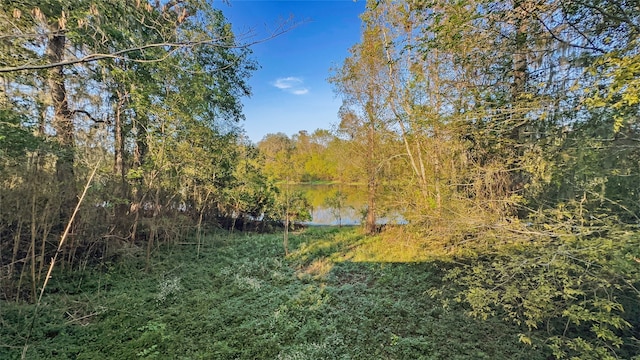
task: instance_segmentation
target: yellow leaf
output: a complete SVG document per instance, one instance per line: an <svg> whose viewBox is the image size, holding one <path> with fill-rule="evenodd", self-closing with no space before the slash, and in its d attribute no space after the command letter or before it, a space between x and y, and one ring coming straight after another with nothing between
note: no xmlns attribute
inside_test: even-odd
<svg viewBox="0 0 640 360"><path fill-rule="evenodd" d="M527 345L532 345L532 339L527 336L521 333L520 335L519 333L519 341Z"/></svg>

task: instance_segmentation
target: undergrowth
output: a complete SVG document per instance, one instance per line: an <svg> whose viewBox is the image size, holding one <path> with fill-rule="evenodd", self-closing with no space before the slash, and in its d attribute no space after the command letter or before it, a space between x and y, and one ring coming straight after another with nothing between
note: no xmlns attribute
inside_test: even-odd
<svg viewBox="0 0 640 360"><path fill-rule="evenodd" d="M494 317L485 321L468 318L461 304L453 302L446 308L442 306L442 299L455 295L443 293L439 299L430 296L431 290L444 288L443 275L453 264L438 261L402 262L365 261L357 252L358 247L373 241L351 228L314 228L291 236L293 254L283 258L280 235L245 235L221 233L208 237L198 256L193 245L175 245L157 251L147 273L143 258L134 257L81 272L54 274L28 341L27 337L33 314L33 305L18 303L0 303L0 359L18 359L27 342L27 359L408 359L545 359L543 348L522 344L517 336L524 329Z"/></svg>

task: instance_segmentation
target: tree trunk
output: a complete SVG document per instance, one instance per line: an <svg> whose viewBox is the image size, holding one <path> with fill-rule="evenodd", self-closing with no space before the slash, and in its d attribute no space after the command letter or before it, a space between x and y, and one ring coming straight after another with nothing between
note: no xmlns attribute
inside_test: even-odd
<svg viewBox="0 0 640 360"><path fill-rule="evenodd" d="M132 127L136 130L134 147L133 152L133 156L132 169L137 170L142 166L147 147L146 137L147 135L145 130L147 122L145 118L141 118L136 115L132 119ZM130 199L134 199L129 211L129 217L133 212L134 216L132 225L130 226L129 235L132 244L136 242L137 229L140 219L140 212L146 198L146 193L143 193L143 186L142 179L137 179L134 185L130 188L131 192Z"/></svg>
<svg viewBox="0 0 640 360"><path fill-rule="evenodd" d="M35 250L36 246L36 240L37 228L36 224L37 220L36 215L36 192L34 191L32 195L31 214L31 241L29 249L30 259L31 281L31 287L30 302L35 303L37 295L36 288L37 284L36 275L36 254Z"/></svg>
<svg viewBox="0 0 640 360"><path fill-rule="evenodd" d="M528 79L527 46L527 31L528 29L525 9L527 0L519 0L514 2L515 18L515 23L514 52L512 56L513 65L513 80L511 88L511 98L513 104L516 104L521 95L525 93ZM517 124L513 127L511 137L518 145L523 141L524 133L527 124L519 115L514 112L512 116L516 117Z"/></svg>
<svg viewBox="0 0 640 360"><path fill-rule="evenodd" d="M376 142L375 115L372 102L370 101L365 105L368 119L368 149L366 169L368 180L367 186L368 190L368 206L365 226L367 234L372 234L376 233L376 206L377 184L377 174L376 151L379 151ZM374 93L370 92L371 99L374 97Z"/></svg>
<svg viewBox="0 0 640 360"><path fill-rule="evenodd" d="M285 198L284 225L283 244L285 256L288 256L289 252L288 247L289 233L288 235L290 216L290 204L291 198L290 200L289 181L288 176L286 180L287 181L285 191Z"/></svg>
<svg viewBox="0 0 640 360"><path fill-rule="evenodd" d="M289 236L288 232L289 228L289 219L288 208L286 215L285 213L284 226L283 244L285 255L286 257L289 253L288 248L288 240Z"/></svg>
<svg viewBox="0 0 640 360"><path fill-rule="evenodd" d="M60 223L62 227L68 220L75 205L76 196L74 170L74 127L72 119L72 113L69 108L66 88L64 81L64 68L61 66L53 68L49 71L48 84L50 89L53 108L53 120L52 125L56 133L56 138L60 147L56 164L56 173L59 186L60 206ZM55 25L49 38L47 49L47 55L50 62L55 63L63 61L66 38L63 31L59 29Z"/></svg>
<svg viewBox="0 0 640 360"><path fill-rule="evenodd" d="M196 258L200 258L199 257L202 241L202 223L204 211L204 206L200 211L199 217L198 219L196 235L197 235L197 254Z"/></svg>
<svg viewBox="0 0 640 360"><path fill-rule="evenodd" d="M125 183L125 173L123 156L124 152L123 123L122 125L122 109L124 101L124 95L118 90L117 92L118 100L115 111L114 126L114 174L120 178L121 183Z"/></svg>
<svg viewBox="0 0 640 360"><path fill-rule="evenodd" d="M155 239L158 235L158 220L160 213L160 188L157 188L155 192L153 206L154 206L147 245L146 256L146 262L145 271L149 272L150 268L150 260L153 249Z"/></svg>
<svg viewBox="0 0 640 360"><path fill-rule="evenodd" d="M514 3L515 18L514 25L514 44L512 60L513 81L511 87L511 120L512 126L510 138L513 143L515 150L516 159L521 159L525 152L525 146L530 139L527 133L530 129L530 123L526 116L525 111L520 108L523 101L522 96L526 92L528 79L528 62L527 58L528 48L528 36L529 24L527 8L529 0L516 0ZM514 193L521 193L528 181L528 177L525 171L517 170L511 173L511 178L509 186L509 190ZM515 167L520 168L519 163Z"/></svg>
<svg viewBox="0 0 640 360"><path fill-rule="evenodd" d="M376 181L375 177L370 177L368 184L368 200L367 204L368 206L367 211L366 222L365 227L366 225L366 232L369 234L374 234L377 232L376 225L376 200L375 202L376 194Z"/></svg>
<svg viewBox="0 0 640 360"><path fill-rule="evenodd" d="M114 121L114 166L113 170L114 174L118 180L116 196L118 197L114 210L115 210L115 233L125 238L128 227L127 216L130 207L128 203L128 188L126 178L126 171L124 163L124 155L125 151L124 138L123 109L127 94L120 90L116 90L118 100L115 108Z"/></svg>

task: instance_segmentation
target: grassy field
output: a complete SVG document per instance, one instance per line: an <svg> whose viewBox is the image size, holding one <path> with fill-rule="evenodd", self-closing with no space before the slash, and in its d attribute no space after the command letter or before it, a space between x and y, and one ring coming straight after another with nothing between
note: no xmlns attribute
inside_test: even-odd
<svg viewBox="0 0 640 360"><path fill-rule="evenodd" d="M456 302L450 301L450 306L443 307L443 296L432 298L429 290L442 288L442 274L451 264L435 260L396 263L365 256L372 243L353 228L313 228L294 235L291 239L293 254L284 258L279 235L247 235L220 233L209 237L198 257L194 245L178 245L156 251L150 272L144 272L144 258L133 249L127 251L121 260L103 268L55 275L48 289L31 334L27 337L33 317L33 305L0 302L0 359L18 359L26 342L28 359L366 359L545 359L543 352L518 342L519 328L512 327L499 319L477 321L469 318Z"/></svg>

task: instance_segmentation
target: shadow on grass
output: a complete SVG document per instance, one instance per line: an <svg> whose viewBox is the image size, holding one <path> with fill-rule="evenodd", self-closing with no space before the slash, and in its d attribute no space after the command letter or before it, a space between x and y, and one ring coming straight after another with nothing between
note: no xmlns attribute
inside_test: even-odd
<svg viewBox="0 0 640 360"><path fill-rule="evenodd" d="M365 236L359 228L318 227L309 230L298 237L297 249L287 258L295 265L297 278L310 283L321 284L331 299L331 304L324 316L335 316L338 333L350 335L352 349L366 350L371 358L417 359L543 359L547 356L541 350L519 343L518 335L523 329L494 318L484 321L472 319L465 315L465 309L454 300L457 291L453 285L442 281L445 273L454 266L454 254L448 251L434 251L403 236L404 229L399 228L378 236ZM365 343L376 344L367 347Z"/></svg>

